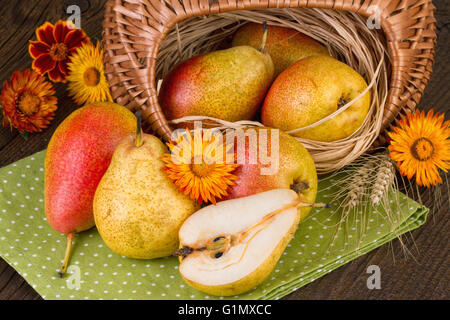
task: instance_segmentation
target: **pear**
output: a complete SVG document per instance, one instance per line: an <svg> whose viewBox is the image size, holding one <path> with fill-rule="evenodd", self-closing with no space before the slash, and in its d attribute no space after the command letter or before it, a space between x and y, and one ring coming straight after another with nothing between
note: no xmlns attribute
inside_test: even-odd
<svg viewBox="0 0 450 320"><path fill-rule="evenodd" d="M217 204L204 207L188 218L183 224L179 232L180 248L175 254L180 256L180 264L179 271L184 280L191 286L206 293L219 296L227 296L241 294L260 284L270 274L296 230L300 220L299 207L310 206L326 206L322 204L303 203L299 198L297 193L290 189L274 189L268 191L241 198L224 201Z"/></svg>
<svg viewBox="0 0 450 320"><path fill-rule="evenodd" d="M261 110L261 120L264 125L288 131L308 126L328 116L363 93L369 87L363 77L356 71L346 64L332 57L324 56L311 56L298 61L281 73L274 82L268 92ZM307 139L317 141L330 142L344 139L350 136L362 126L370 108L370 91L366 93L340 114L314 127L297 132L292 135Z"/></svg>
<svg viewBox="0 0 450 320"><path fill-rule="evenodd" d="M168 152L166 146L155 136L142 133L139 129L137 134L130 135L120 142L114 153L109 167L99 184L94 197L94 217L97 228L105 244L113 251L123 256L140 259L149 259L163 257L170 255L178 248L178 231L185 219L197 210L200 206L179 191L163 170L164 164L160 159L163 154Z"/></svg>
<svg viewBox="0 0 450 320"><path fill-rule="evenodd" d="M249 46L239 46L223 50L219 50L192 58L175 67L163 81L159 96L159 101L164 113L168 120L195 115L212 117L230 121L249 120L253 118L258 110L273 79L274 67L271 57L263 52L264 40L259 50Z"/></svg>
<svg viewBox="0 0 450 320"><path fill-rule="evenodd" d="M64 262L59 274L62 277L66 271L69 262L74 234L94 227L93 207L93 199L97 186L110 163L114 150L121 140L136 130L136 122L134 114L123 106L108 102L98 102L89 104L73 112L60 124L52 136L46 152L44 176L44 193L46 217L50 225L57 231L67 235L67 244Z"/></svg>
<svg viewBox="0 0 450 320"><path fill-rule="evenodd" d="M316 169L313 159L305 147L297 140L293 137L281 131L265 127L259 127L257 128L247 128L238 134L244 135L245 147L243 156L245 160L233 173L239 178L229 189L227 199L232 199L246 196L278 188L290 188L297 192L305 202L314 202L316 198L318 181ZM272 162L278 161L278 169L272 174L261 174L261 169L271 166L261 159L262 154L259 152L258 158L253 164L251 161L252 155L252 133L258 138L254 141L260 151L260 144L267 146L267 154L270 154ZM307 216L312 208L306 207L301 209L301 221ZM271 150L271 144L278 144L278 150ZM271 140L275 138L279 141ZM238 146L234 147L237 151Z"/></svg>
<svg viewBox="0 0 450 320"><path fill-rule="evenodd" d="M284 27L269 25L267 28L267 40L265 48L265 52L271 56L275 69L275 77L295 62L308 56L325 55L329 55L328 49L323 46L318 42L310 37L293 29ZM234 35L232 41L233 46L247 45L258 48L263 36L263 25L258 23L248 23L238 29Z"/></svg>

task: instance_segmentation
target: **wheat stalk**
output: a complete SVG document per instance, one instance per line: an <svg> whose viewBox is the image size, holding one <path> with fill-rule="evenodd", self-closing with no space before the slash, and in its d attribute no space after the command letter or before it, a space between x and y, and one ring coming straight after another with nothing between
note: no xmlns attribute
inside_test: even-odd
<svg viewBox="0 0 450 320"><path fill-rule="evenodd" d="M400 196L396 193L390 193L390 190L397 189L396 169L385 149L382 152L363 155L351 164L331 175L326 178L332 181L330 189L337 190L330 194L331 202L338 204L336 210L341 216L337 224L338 228L330 244L329 253L330 249L334 245L338 235L338 231L343 227L348 230L350 224L359 229L359 234L355 237L345 239L345 243L353 243L359 249L367 233L369 226L369 221L372 217L371 212L372 208L379 206L390 225L392 232L397 233L397 229L399 224L400 202ZM414 257L399 234L397 235L404 253L409 253ZM346 176L342 176L343 172ZM354 220L352 224L350 220Z"/></svg>

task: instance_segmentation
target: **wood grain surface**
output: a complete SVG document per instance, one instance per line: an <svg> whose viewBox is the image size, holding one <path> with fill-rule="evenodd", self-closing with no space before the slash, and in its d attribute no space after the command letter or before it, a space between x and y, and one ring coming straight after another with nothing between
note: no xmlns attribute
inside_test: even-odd
<svg viewBox="0 0 450 320"><path fill-rule="evenodd" d="M423 188L419 193L422 200L432 211L426 224L404 237L406 245L413 255L405 255L399 241L395 240L349 263L285 297L285 299L449 299L450 278L449 233L449 201L446 189L441 199L441 205L437 206L432 192ZM0 0L0 84L9 79L15 70L31 67L31 60L28 53L28 40L35 40L34 29L45 22L68 18L66 11L67 6L77 4L82 10L81 26L94 41L101 38L104 0L13 0ZM438 111L449 113L450 93L449 87L450 79L450 0L433 0L436 10L438 42L436 48L436 59L431 80L420 103L419 108L426 109L433 108ZM59 123L77 107L72 100L67 97L65 85L56 85L59 108L50 128L39 134L31 134L26 142L18 133L7 128L0 128L0 168L46 148L50 138ZM0 300L11 299L42 299L13 268L0 258ZM366 272L368 265L379 265L381 272L381 289L369 290L365 284L368 276Z"/></svg>

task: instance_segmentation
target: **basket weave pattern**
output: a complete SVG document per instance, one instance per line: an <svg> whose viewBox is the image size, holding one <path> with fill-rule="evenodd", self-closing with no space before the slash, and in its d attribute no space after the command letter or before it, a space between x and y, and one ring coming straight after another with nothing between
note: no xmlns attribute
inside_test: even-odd
<svg viewBox="0 0 450 320"><path fill-rule="evenodd" d="M109 0L106 5L103 27L103 45L105 53L105 73L109 81L112 96L116 102L133 110L141 110L147 127L161 137L168 140L172 132L158 102L155 77L159 49L168 32L179 22L188 18L241 10L277 8L317 8L349 11L368 17L374 13L374 7L380 14L380 25L386 37L392 66L388 97L383 111L382 130L386 130L402 115L412 112L418 103L429 80L434 60L434 47L436 40L434 12L435 8L430 0L284 0L196 0ZM375 144L380 146L386 142L384 131Z"/></svg>

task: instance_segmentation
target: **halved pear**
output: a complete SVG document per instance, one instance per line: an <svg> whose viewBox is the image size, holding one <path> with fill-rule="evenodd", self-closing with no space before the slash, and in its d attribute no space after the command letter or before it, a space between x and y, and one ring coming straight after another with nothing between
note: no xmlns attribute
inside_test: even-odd
<svg viewBox="0 0 450 320"><path fill-rule="evenodd" d="M213 295L226 296L241 294L260 284L272 271L297 228L300 217L298 206L302 204L297 193L289 189L276 189L241 198L225 201L202 208L187 219L179 231L181 249L176 253L181 255L179 270L184 280L191 286L199 290Z"/></svg>

